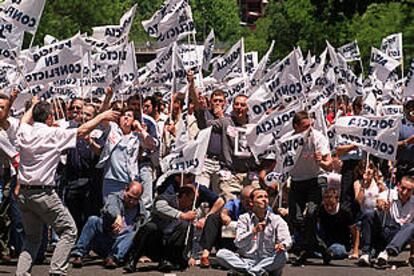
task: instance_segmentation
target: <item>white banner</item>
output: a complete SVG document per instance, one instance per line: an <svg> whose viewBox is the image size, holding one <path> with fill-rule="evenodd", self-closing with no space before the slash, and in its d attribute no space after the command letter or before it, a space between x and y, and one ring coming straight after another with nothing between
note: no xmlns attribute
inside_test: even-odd
<svg viewBox="0 0 414 276"><path fill-rule="evenodd" d="M370 62L370 75L376 76L377 78L383 82L385 82L388 77L392 71L400 65L400 62L392 58L383 52L373 47L372 48Z"/></svg>
<svg viewBox="0 0 414 276"><path fill-rule="evenodd" d="M188 4L186 0L181 0L174 8L171 13L165 17L159 22L158 27L157 45L160 47L165 47L187 35L195 33L195 25L193 21L192 13L190 5Z"/></svg>
<svg viewBox="0 0 414 276"><path fill-rule="evenodd" d="M202 67L202 59L204 48L204 46L187 44L182 44L177 47L177 51L180 56L182 60L183 65L186 70L191 70L194 72L198 72L198 69Z"/></svg>
<svg viewBox="0 0 414 276"><path fill-rule="evenodd" d="M212 29L206 39L204 43L203 60L203 70L208 70L211 59L213 55L215 44L215 38L214 29Z"/></svg>
<svg viewBox="0 0 414 276"><path fill-rule="evenodd" d="M243 37L234 45L232 47L224 56L219 58L213 63L213 68L212 75L218 82L226 77L228 73L233 72L234 68L238 68L240 75L243 69L244 64L244 42Z"/></svg>
<svg viewBox="0 0 414 276"><path fill-rule="evenodd" d="M64 48L60 51L49 54L38 59L37 62L27 62L24 73L26 81L29 85L42 84L46 84L53 81L66 79L68 76L75 77L73 76L80 77L81 75L82 67L81 63L83 56L82 48L78 47L79 48Z"/></svg>
<svg viewBox="0 0 414 276"><path fill-rule="evenodd" d="M277 142L276 161L276 166L274 170L282 175L284 175L288 173L294 168L297 161L300 156L304 146L306 140L309 134L309 130L302 133L290 135L285 137L280 138Z"/></svg>
<svg viewBox="0 0 414 276"><path fill-rule="evenodd" d="M162 171L166 174L169 175L176 173L192 173L196 175L200 174L204 165L204 162L210 138L211 131L211 127L201 130L195 140L188 142L184 147L177 149L177 152L173 152L168 155L162 159L161 164Z"/></svg>
<svg viewBox="0 0 414 276"><path fill-rule="evenodd" d="M268 63L269 63L271 53L272 53L274 46L275 41L272 41L271 45L266 53L262 58L260 62L257 66L254 71L250 76L249 83L249 94L253 93L256 87L258 87L262 80L264 75L265 75L265 71Z"/></svg>
<svg viewBox="0 0 414 276"><path fill-rule="evenodd" d="M381 51L383 52L392 58L397 60L401 60L403 57L402 37L402 33L395 33L397 34L392 34L386 37L382 40L381 47Z"/></svg>
<svg viewBox="0 0 414 276"><path fill-rule="evenodd" d="M7 22L0 22L0 49L19 49L20 51L23 41L24 33L23 31L12 24Z"/></svg>
<svg viewBox="0 0 414 276"><path fill-rule="evenodd" d="M335 125L335 130L339 138L340 137L348 143L356 145L363 150L377 157L388 160L395 160L398 146L397 145L399 134L399 130L401 126L401 116L345 116L338 119Z"/></svg>
<svg viewBox="0 0 414 276"><path fill-rule="evenodd" d="M32 34L36 32L44 7L46 0L5 0L0 6L0 17L6 21L23 30Z"/></svg>
<svg viewBox="0 0 414 276"><path fill-rule="evenodd" d="M381 107L380 114L384 116L391 115L404 115L404 109L402 105L385 105Z"/></svg>
<svg viewBox="0 0 414 276"><path fill-rule="evenodd" d="M246 135L247 140L251 150L254 156L257 157L263 153L276 143L279 138L288 131L292 130L292 119L296 112L296 110L300 110L299 106L295 105L281 111L273 111L272 113L264 115L256 124L252 124L248 127Z"/></svg>
<svg viewBox="0 0 414 276"><path fill-rule="evenodd" d="M403 95L406 97L410 97L414 96L414 58L411 62L410 67L405 80L405 87L403 91Z"/></svg>
<svg viewBox="0 0 414 276"><path fill-rule="evenodd" d="M254 123L258 121L268 110L277 108L282 105L286 106L303 96L303 89L301 81L301 75L297 61L297 56L293 50L289 56L288 56L277 65L275 69L276 73L274 77L258 88L249 98L247 102L249 106L250 113L249 116L250 122Z"/></svg>
<svg viewBox="0 0 414 276"><path fill-rule="evenodd" d="M340 47L337 50L340 52L347 62L358 61L361 59L360 51L358 45L357 41L356 40L352 42L351 42Z"/></svg>
<svg viewBox="0 0 414 276"><path fill-rule="evenodd" d="M130 42L126 49L127 53L125 62L120 64L119 69L114 71L115 75L113 81L113 88L117 91L123 93L125 92L125 90L132 86L135 82L137 69L135 51L135 47L133 42Z"/></svg>
<svg viewBox="0 0 414 276"><path fill-rule="evenodd" d="M109 44L113 44L121 40L125 39L125 43L126 41L133 23L137 7L136 3L129 11L124 14L120 20L120 25L101 26L92 28L93 32L92 37L98 40L104 40Z"/></svg>

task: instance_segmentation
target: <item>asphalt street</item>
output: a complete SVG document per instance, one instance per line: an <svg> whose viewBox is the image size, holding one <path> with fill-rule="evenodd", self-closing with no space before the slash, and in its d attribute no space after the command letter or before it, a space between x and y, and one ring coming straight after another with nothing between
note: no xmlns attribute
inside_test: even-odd
<svg viewBox="0 0 414 276"><path fill-rule="evenodd" d="M400 276L414 275L412 268L405 262L408 257L408 252L404 252L401 256L390 260L390 265L396 267L391 267L383 270L367 267L363 268L357 266L353 260L340 260L332 261L331 265L327 266L322 266L322 260L318 259L310 259L308 264L303 267L294 267L289 264L286 265L283 275L286 276L337 276L383 276L387 275ZM156 263L149 264L139 264L139 271L130 275L165 275L169 276L178 275L189 276L189 275L212 276L221 276L228 275L226 271L211 268L209 269L201 269L197 267L193 267L183 271L173 271L168 274L161 273L156 270ZM126 275L121 268L113 270L106 270L101 266L102 260L96 259L86 259L82 269L78 269L70 268L68 275L81 276L101 275L105 276ZM10 264L0 264L0 275L14 275L16 264L16 259ZM32 276L41 276L48 275L48 263L34 266L32 272Z"/></svg>

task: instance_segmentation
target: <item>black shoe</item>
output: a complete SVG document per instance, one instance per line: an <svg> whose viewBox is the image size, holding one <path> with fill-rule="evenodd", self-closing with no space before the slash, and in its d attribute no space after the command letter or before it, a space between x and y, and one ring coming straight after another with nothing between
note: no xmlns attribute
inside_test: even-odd
<svg viewBox="0 0 414 276"><path fill-rule="evenodd" d="M414 268L414 255L411 255L408 260L409 265L413 268Z"/></svg>
<svg viewBox="0 0 414 276"><path fill-rule="evenodd" d="M302 251L299 255L296 260L292 262L292 266L301 266L305 264L307 260L308 255L306 251Z"/></svg>
<svg viewBox="0 0 414 276"><path fill-rule="evenodd" d="M333 258L333 253L332 251L328 249L329 250L327 250L322 254L323 262L324 265L329 265L331 261Z"/></svg>
<svg viewBox="0 0 414 276"><path fill-rule="evenodd" d="M174 265L170 262L167 260L163 260L159 262L158 269L161 272L168 273L172 271L174 269Z"/></svg>
<svg viewBox="0 0 414 276"><path fill-rule="evenodd" d="M132 273L136 272L136 268L137 262L134 258L131 257L130 261L128 262L127 263L123 268L126 273Z"/></svg>
<svg viewBox="0 0 414 276"><path fill-rule="evenodd" d="M76 257L74 257L73 261L72 259L72 264L73 268L82 268L83 264L82 259L82 257L78 256Z"/></svg>

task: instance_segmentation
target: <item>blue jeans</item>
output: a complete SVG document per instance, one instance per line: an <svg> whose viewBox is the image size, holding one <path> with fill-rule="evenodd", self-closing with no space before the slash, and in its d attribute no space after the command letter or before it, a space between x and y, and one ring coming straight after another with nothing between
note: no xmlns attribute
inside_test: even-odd
<svg viewBox="0 0 414 276"><path fill-rule="evenodd" d="M146 209L151 209L151 208L153 201L153 169L151 164L150 164L145 163L140 165L139 174L140 181L143 187L143 193L141 197L143 202Z"/></svg>
<svg viewBox="0 0 414 276"><path fill-rule="evenodd" d="M90 216L83 229L78 241L75 246L72 255L82 257L88 254L90 250L92 250L102 257L115 257L119 261L124 261L125 257L133 243L133 239L136 232L131 229L125 231L118 235L116 235L110 232L104 231L102 218L95 216Z"/></svg>
<svg viewBox="0 0 414 276"><path fill-rule="evenodd" d="M331 251L333 255L333 259L338 260L344 259L348 257L348 254L346 249L344 245L337 243L333 243L335 244L330 245L328 249L329 250Z"/></svg>
<svg viewBox="0 0 414 276"><path fill-rule="evenodd" d="M275 253L273 256L261 257L257 259L242 258L237 254L227 249L220 249L217 253L216 257L216 261L222 266L228 269L246 273L249 275L261 275L267 272L273 275L281 276L284 267L286 263L287 257L287 253L283 252L279 253Z"/></svg>

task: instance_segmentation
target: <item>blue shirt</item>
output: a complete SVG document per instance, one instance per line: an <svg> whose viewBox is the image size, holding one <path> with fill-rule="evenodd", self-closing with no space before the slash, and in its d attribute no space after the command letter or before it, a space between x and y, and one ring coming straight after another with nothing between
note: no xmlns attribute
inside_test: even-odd
<svg viewBox="0 0 414 276"><path fill-rule="evenodd" d="M399 147L397 153L397 157L396 159L400 161L410 162L414 161L414 145L412 144L408 144L407 146L403 147ZM399 137L399 141L405 140L406 139L413 135L414 135L414 123L409 121L405 119L403 119L401 128L400 129Z"/></svg>

